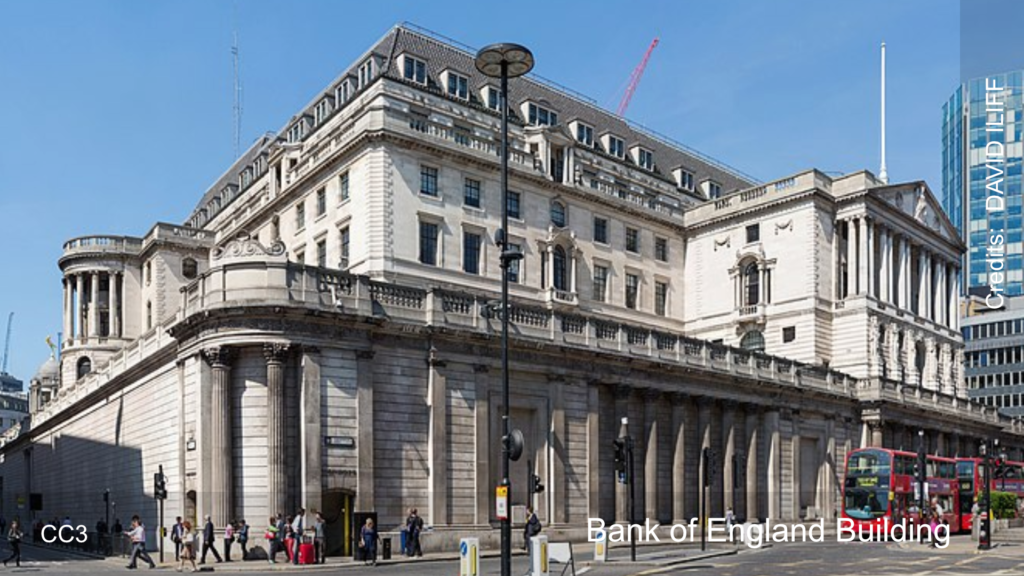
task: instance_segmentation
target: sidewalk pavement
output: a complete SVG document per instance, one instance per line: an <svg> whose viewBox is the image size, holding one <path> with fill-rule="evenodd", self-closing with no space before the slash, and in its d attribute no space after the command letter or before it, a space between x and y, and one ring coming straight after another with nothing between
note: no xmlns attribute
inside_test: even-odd
<svg viewBox="0 0 1024 576"><path fill-rule="evenodd" d="M960 555L981 554L1013 554L1019 556L1024 546L1024 527L1014 529L1005 529L994 533L990 551L983 551L978 549L978 541L973 539L966 535L955 535L950 538L949 545L945 548L930 548L928 544L913 542L895 543L891 545L894 549L913 551L927 551L938 554Z"/></svg>

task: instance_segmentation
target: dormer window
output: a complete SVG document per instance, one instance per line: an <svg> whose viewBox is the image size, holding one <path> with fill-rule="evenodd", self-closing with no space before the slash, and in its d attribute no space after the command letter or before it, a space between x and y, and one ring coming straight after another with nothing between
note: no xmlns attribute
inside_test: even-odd
<svg viewBox="0 0 1024 576"><path fill-rule="evenodd" d="M486 103L487 108L497 111L500 111L500 91L496 88L492 86L488 86L484 88L484 97L483 99Z"/></svg>
<svg viewBox="0 0 1024 576"><path fill-rule="evenodd" d="M594 139L594 134L593 127L587 125L577 121L575 132L576 140L580 143L588 147L593 147Z"/></svg>
<svg viewBox="0 0 1024 576"><path fill-rule="evenodd" d="M327 118L331 111L331 103L329 98L325 98L319 102L315 108L314 117L315 124L319 125Z"/></svg>
<svg viewBox="0 0 1024 576"><path fill-rule="evenodd" d="M469 95L468 88L468 78L449 70L446 74L447 93L451 96L465 100L468 100Z"/></svg>
<svg viewBox="0 0 1024 576"><path fill-rule="evenodd" d="M694 177L693 173L681 168L677 168L674 172L677 181L677 185L682 189L686 191L693 192L694 190Z"/></svg>
<svg viewBox="0 0 1024 576"><path fill-rule="evenodd" d="M625 157L625 146L623 140L613 135L608 134L606 138L607 140L607 150L610 155L620 158L620 159Z"/></svg>
<svg viewBox="0 0 1024 576"><path fill-rule="evenodd" d="M347 79L342 81L340 85L336 88L335 92L335 96L338 107L340 108L343 103L347 101L350 95L349 81Z"/></svg>
<svg viewBox="0 0 1024 576"><path fill-rule="evenodd" d="M265 156L261 155L255 159L254 164L254 171L257 176L261 175L266 172L267 166L267 161Z"/></svg>
<svg viewBox="0 0 1024 576"><path fill-rule="evenodd" d="M558 117L557 113L548 109L530 102L528 105L528 124L536 126L542 125L545 126L553 126L558 124Z"/></svg>
<svg viewBox="0 0 1024 576"><path fill-rule="evenodd" d="M249 186L252 182L252 170L250 166L241 172L240 176L241 188L245 188Z"/></svg>
<svg viewBox="0 0 1024 576"><path fill-rule="evenodd" d="M708 199L716 199L721 197L721 185L713 180L707 180L703 182L704 193Z"/></svg>
<svg viewBox="0 0 1024 576"><path fill-rule="evenodd" d="M288 131L288 142L292 143L301 141L305 135L305 122L299 121L292 126Z"/></svg>
<svg viewBox="0 0 1024 576"><path fill-rule="evenodd" d="M409 55L403 55L403 77L408 80L424 85L427 83L426 72L426 63L423 61Z"/></svg>
<svg viewBox="0 0 1024 576"><path fill-rule="evenodd" d="M361 65L358 70L358 88L361 89L369 84L369 82L373 79L374 67L373 59L371 57Z"/></svg>
<svg viewBox="0 0 1024 576"><path fill-rule="evenodd" d="M649 171L653 171L654 163L654 158L652 152L643 148L637 148L637 163L642 168Z"/></svg>

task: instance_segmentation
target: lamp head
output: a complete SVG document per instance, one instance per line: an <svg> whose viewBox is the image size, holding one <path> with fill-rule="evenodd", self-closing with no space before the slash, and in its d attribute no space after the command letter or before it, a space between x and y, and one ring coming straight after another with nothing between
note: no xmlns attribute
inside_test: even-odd
<svg viewBox="0 0 1024 576"><path fill-rule="evenodd" d="M475 61L476 68L482 73L490 77L499 78L502 74L502 64L505 63L505 72L508 78L518 77L529 73L534 66L534 58L530 50L520 45L511 43L497 43L485 47L478 51Z"/></svg>

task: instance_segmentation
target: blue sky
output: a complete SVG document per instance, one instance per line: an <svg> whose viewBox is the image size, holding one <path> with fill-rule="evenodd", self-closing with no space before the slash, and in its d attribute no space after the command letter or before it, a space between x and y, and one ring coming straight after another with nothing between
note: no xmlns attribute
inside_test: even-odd
<svg viewBox="0 0 1024 576"><path fill-rule="evenodd" d="M632 71L655 35L661 38L626 116L767 181L813 166L825 171L878 170L879 42L888 42L888 166L891 180L925 179L939 194L941 106L957 84L959 72L959 3L953 0L827 2L804 0L755 1L543 2L440 2L353 2L314 0L51 1L4 0L0 5L0 124L7 136L0 143L0 331L9 311L16 311L9 371L27 382L48 352L43 340L61 329L61 279L57 263L65 239L88 234L143 235L157 220L179 223L232 160L232 22L238 23L244 93L243 148L264 132L276 130L395 23L407 20L475 47L498 41L516 41L531 47L537 59L536 72L614 109Z"/></svg>

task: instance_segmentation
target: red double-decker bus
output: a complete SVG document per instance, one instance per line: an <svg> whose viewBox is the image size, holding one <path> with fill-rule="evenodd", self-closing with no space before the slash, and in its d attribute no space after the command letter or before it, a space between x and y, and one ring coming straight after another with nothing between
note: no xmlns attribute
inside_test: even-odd
<svg viewBox="0 0 1024 576"><path fill-rule="evenodd" d="M983 490L984 462L982 458L957 458L957 473L959 485L961 529L965 531L970 531L973 519L972 508L973 504ZM1024 502L1024 463L1011 461L1001 462L997 460L993 462L992 474L990 476L990 489L994 491L1010 492L1016 494L1017 500L1016 510L1020 510Z"/></svg>
<svg viewBox="0 0 1024 576"><path fill-rule="evenodd" d="M851 520L855 529L870 528L876 533L881 533L886 519L890 524L897 524L906 519L910 522L919 522L920 516L914 471L917 457L916 453L880 448L864 448L851 451L847 457L844 486L845 504L841 515ZM959 532L961 528L961 508L957 475L956 460L929 455L926 459L926 501L936 501L943 511L943 517L952 532Z"/></svg>

